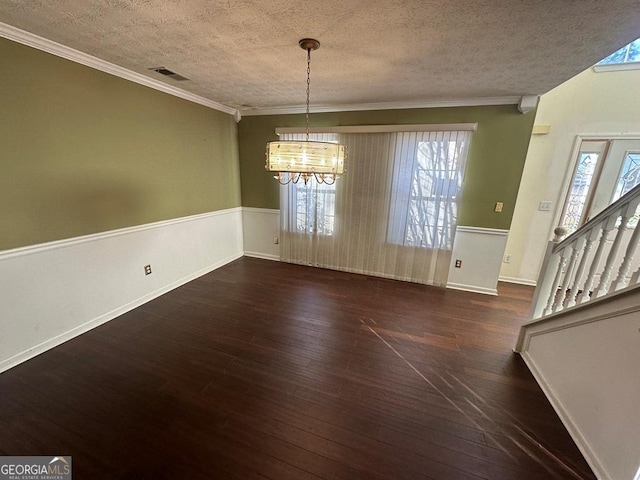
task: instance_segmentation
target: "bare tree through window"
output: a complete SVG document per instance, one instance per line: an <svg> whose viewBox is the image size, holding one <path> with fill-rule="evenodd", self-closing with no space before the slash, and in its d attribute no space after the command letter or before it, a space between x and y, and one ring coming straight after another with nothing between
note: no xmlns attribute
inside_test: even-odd
<svg viewBox="0 0 640 480"><path fill-rule="evenodd" d="M401 161L407 168L399 168L394 171L394 205L392 205L388 231L388 237L390 242L414 247L452 249L455 226L457 222L457 211L463 176L462 167L466 158L468 142L463 132L437 132L415 142L412 148L407 148Z"/></svg>

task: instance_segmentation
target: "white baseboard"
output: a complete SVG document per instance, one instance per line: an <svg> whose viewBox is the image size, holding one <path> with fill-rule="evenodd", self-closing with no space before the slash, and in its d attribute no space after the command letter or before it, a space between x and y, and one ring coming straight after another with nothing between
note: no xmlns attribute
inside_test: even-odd
<svg viewBox="0 0 640 480"><path fill-rule="evenodd" d="M280 257L278 255L266 254L259 252L255 252L245 251L244 254L245 256L250 257L268 260L276 261L280 261Z"/></svg>
<svg viewBox="0 0 640 480"><path fill-rule="evenodd" d="M534 288L537 284L536 280L532 280L514 277L500 276L499 276L498 280L501 282L511 283L529 286L534 286Z"/></svg>
<svg viewBox="0 0 640 480"><path fill-rule="evenodd" d="M585 439L581 432L577 427L569 414L559 400L553 389L542 373L533 359L527 351L520 353L520 355L547 398L576 445L595 474L598 480L613 480L599 460L597 456Z"/></svg>
<svg viewBox="0 0 640 480"><path fill-rule="evenodd" d="M468 292L477 293L496 296L498 295L497 289L488 288L486 287L482 287L471 285L460 284L454 283L447 283L446 288L451 289L464 291Z"/></svg>
<svg viewBox="0 0 640 480"><path fill-rule="evenodd" d="M0 252L0 304L2 308L0 347L0 368L1 372L118 316L191 280L242 256L242 212L239 207L226 210L180 218ZM151 265L152 273L145 276L144 265Z"/></svg>

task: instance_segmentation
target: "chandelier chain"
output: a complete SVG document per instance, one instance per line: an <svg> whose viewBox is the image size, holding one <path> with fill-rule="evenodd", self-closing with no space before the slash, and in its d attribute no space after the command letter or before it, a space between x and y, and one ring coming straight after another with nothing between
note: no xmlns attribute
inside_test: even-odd
<svg viewBox="0 0 640 480"><path fill-rule="evenodd" d="M309 121L310 99L310 66L311 48L307 48L307 74L306 97L306 141L309 141Z"/></svg>

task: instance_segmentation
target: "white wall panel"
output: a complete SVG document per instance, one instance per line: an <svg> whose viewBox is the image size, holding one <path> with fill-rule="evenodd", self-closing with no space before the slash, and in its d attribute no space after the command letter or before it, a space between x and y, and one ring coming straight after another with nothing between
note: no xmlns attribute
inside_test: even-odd
<svg viewBox="0 0 640 480"><path fill-rule="evenodd" d="M527 327L521 354L598 478L614 480L632 479L640 467L640 424L637 419L640 394L640 288L620 292L613 298L587 303L588 308L573 309Z"/></svg>
<svg viewBox="0 0 640 480"><path fill-rule="evenodd" d="M55 242L0 252L0 372L5 370L111 319L195 278L242 256L242 216L240 208L235 208ZM151 264L152 274L145 277L144 266Z"/></svg>
<svg viewBox="0 0 640 480"><path fill-rule="evenodd" d="M275 209L267 209L243 207L242 214L244 237L244 253L248 256L273 260L279 260L280 256L279 244L274 244L274 238L279 238L279 210Z"/></svg>
<svg viewBox="0 0 640 480"><path fill-rule="evenodd" d="M456 232L447 287L479 293L497 295L497 284L508 234L507 230L462 226L458 226ZM455 267L456 260L461 260L462 264L460 268Z"/></svg>

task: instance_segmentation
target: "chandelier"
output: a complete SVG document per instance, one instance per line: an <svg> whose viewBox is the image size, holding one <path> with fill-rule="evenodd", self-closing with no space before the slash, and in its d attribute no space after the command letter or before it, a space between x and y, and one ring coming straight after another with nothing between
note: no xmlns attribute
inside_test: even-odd
<svg viewBox="0 0 640 480"><path fill-rule="evenodd" d="M338 176L345 172L346 146L336 143L316 141L309 141L309 111L310 77L310 63L311 51L319 48L320 44L317 40L307 38L299 41L300 47L307 51L306 121L306 141L276 141L267 143L266 152L266 170L277 173L274 177L282 184L297 183L301 178L306 184L312 177L319 183L333 184Z"/></svg>

